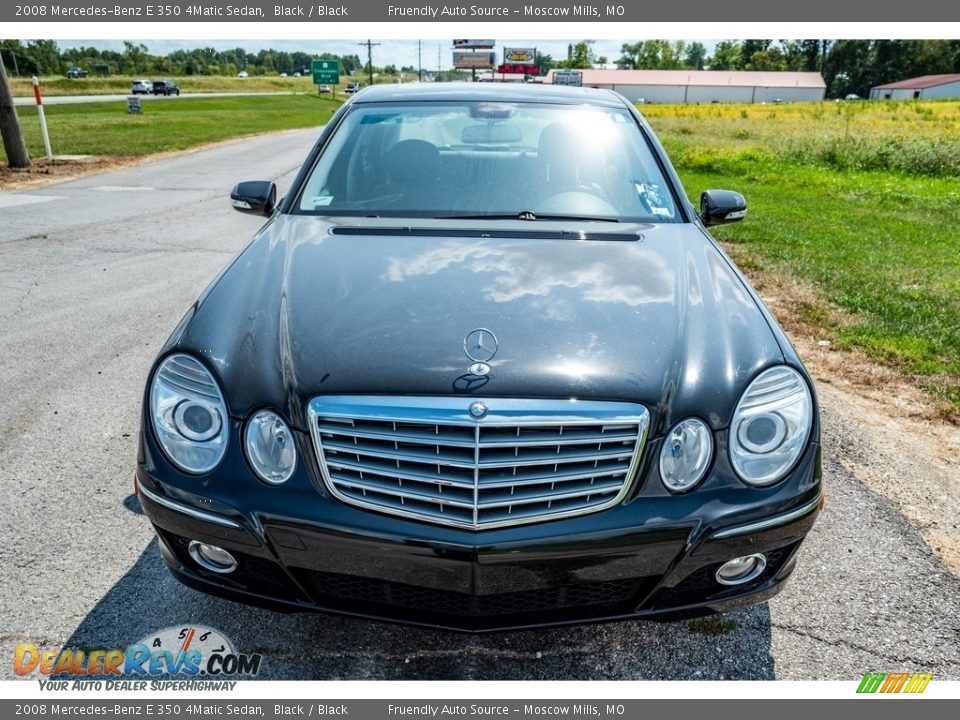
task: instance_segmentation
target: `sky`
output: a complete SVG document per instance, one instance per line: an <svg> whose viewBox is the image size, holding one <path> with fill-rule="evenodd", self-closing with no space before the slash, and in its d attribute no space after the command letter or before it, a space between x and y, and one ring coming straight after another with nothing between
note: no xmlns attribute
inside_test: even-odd
<svg viewBox="0 0 960 720"><path fill-rule="evenodd" d="M363 39L349 40L286 40L133 40L146 45L152 54L165 55L175 50L202 47L212 47L218 50L240 48L253 52L270 48L275 50L300 51L317 54L327 52L337 55L358 55L365 61L366 46L361 46ZM386 40L380 39L379 46L373 47L373 64L377 66L392 64L398 67L407 66L417 67L417 40ZM541 54L548 54L557 59L566 59L568 44L580 40L537 40L529 39L498 42L495 48L498 62L502 61L504 47L536 47ZM424 40L422 46L422 60L424 69L433 70L437 68L439 47L442 69L449 69L452 64L452 48L450 43L433 40ZM80 46L123 51L123 40L59 40L58 45L63 49ZM611 64L620 56L620 48L625 40L597 40L593 42L596 56L606 56ZM700 40L711 53L717 41Z"/></svg>

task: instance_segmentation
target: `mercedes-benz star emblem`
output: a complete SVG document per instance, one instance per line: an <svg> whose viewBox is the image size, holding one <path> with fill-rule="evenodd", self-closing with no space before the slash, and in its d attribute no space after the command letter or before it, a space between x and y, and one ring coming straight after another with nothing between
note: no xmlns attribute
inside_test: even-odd
<svg viewBox="0 0 960 720"><path fill-rule="evenodd" d="M469 407L469 414L475 419L482 419L487 415L488 409L487 405L480 401L472 402Z"/></svg>
<svg viewBox="0 0 960 720"><path fill-rule="evenodd" d="M498 340L494 333L485 328L480 328L470 331L465 337L463 343L464 352L470 360L476 363L488 363L497 353L499 346Z"/></svg>

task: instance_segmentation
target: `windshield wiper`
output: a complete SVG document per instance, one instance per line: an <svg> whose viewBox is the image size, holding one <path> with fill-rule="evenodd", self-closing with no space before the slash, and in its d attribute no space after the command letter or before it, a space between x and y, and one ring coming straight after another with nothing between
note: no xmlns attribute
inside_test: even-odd
<svg viewBox="0 0 960 720"><path fill-rule="evenodd" d="M518 213L501 213L459 214L435 216L435 219L470 220L500 220L549 221L577 221L618 223L620 219L610 216L599 216L568 214L539 214L526 210Z"/></svg>

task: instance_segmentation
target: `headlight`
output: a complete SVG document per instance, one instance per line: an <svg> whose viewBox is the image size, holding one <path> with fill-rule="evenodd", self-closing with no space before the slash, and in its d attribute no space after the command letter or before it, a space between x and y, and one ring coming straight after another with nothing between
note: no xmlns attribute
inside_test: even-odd
<svg viewBox="0 0 960 720"><path fill-rule="evenodd" d="M676 424L665 438L660 454L660 472L662 481L669 490L676 492L688 491L701 480L710 462L712 454L712 432L700 419L688 418Z"/></svg>
<svg viewBox="0 0 960 720"><path fill-rule="evenodd" d="M783 477L792 467L806 446L812 425L813 405L810 391L803 377L794 369L784 366L765 370L750 384L737 405L730 430L730 454L732 463L737 473L746 483L759 486L772 484Z"/></svg>
<svg viewBox="0 0 960 720"><path fill-rule="evenodd" d="M187 354L176 354L168 357L160 364L153 378L150 394L150 412L155 433L162 448L171 462L181 469L193 473L205 473L214 468L223 457L227 443L226 425L227 411L223 396L214 378L202 363Z"/></svg>
<svg viewBox="0 0 960 720"><path fill-rule="evenodd" d="M248 422L245 434L245 446L248 459L256 474L264 481L271 484L280 484L286 482L292 475L296 462L296 449L291 431L280 416L270 410L263 410L256 413Z"/></svg>

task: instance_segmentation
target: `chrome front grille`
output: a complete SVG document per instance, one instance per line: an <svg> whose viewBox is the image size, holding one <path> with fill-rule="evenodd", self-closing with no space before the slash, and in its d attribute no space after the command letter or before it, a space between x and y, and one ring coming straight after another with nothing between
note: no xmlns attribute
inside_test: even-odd
<svg viewBox="0 0 960 720"><path fill-rule="evenodd" d="M315 398L308 404L311 430L325 484L334 496L353 505L429 522L479 529L542 521L603 510L621 501L630 486L649 427L649 413L643 405L602 402L482 398L488 412L477 420L468 411L475 398L329 396Z"/></svg>

